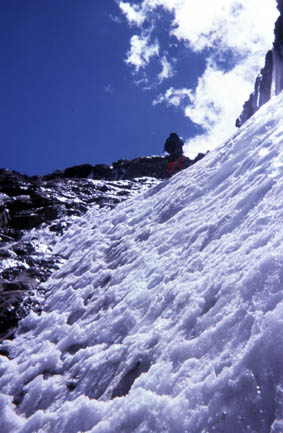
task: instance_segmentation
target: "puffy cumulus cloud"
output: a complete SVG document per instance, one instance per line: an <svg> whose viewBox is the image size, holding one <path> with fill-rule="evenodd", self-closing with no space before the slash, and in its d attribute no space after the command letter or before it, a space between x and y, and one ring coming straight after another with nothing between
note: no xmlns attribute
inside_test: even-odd
<svg viewBox="0 0 283 433"><path fill-rule="evenodd" d="M206 48L214 48L219 51L227 50L227 48L231 48L245 54L250 50L260 49L258 50L266 49L266 44L272 44L272 31L270 31L270 24L272 27L278 14L275 0L215 0L211 1L203 0L143 0L140 5L132 4L126 2L120 1L119 5L121 10L128 20L130 24L134 24L141 28L146 20L151 21L152 12L159 7L160 7L174 14L174 17L170 31L177 39L187 42L192 49L197 52L204 50Z"/></svg>
<svg viewBox="0 0 283 433"><path fill-rule="evenodd" d="M128 3L120 2L120 8L127 17L130 23L135 25L142 30L145 22L150 30L147 37L146 46L150 47L150 39L154 29L158 24L154 11L162 8L171 13L172 19L171 24L168 28L168 35L173 36L190 50L206 58L206 69L198 79L197 87L189 89L178 88L178 83L154 99L153 105L164 103L175 106L180 105L191 120L202 127L204 134L191 139L187 149L211 149L224 140L233 132L235 120L240 113L243 104L252 90L255 78L264 62L265 53L272 47L274 23L278 14L275 0L144 0L138 5L132 5ZM136 58L142 59L140 65L145 66L153 55L163 56L162 50L156 50L157 42L149 50L152 55L145 57L141 55ZM159 77L160 82L174 74L164 59L162 72Z"/></svg>
<svg viewBox="0 0 283 433"><path fill-rule="evenodd" d="M200 77L197 88L190 95L190 100L185 109L185 114L196 124L202 127L204 133L186 141L184 149L185 153L193 157L199 152L203 152L214 148L228 138L235 130L235 120L239 114L241 107L247 96L250 90L250 82L245 78L248 71L246 65L240 64L228 72L221 71L214 64L210 64L207 68L204 74Z"/></svg>
<svg viewBox="0 0 283 433"><path fill-rule="evenodd" d="M139 71L140 68L144 68L149 62L152 57L159 55L159 46L158 41L153 42L155 43L150 43L149 36L143 36L134 35L131 39L130 45L130 49L127 55L126 63L130 64L130 65L134 66L136 71Z"/></svg>
<svg viewBox="0 0 283 433"><path fill-rule="evenodd" d="M192 49L197 52L204 50L206 48L213 48L219 52L231 49L245 55L249 52L261 52L271 45L273 36L270 30L274 23L277 14L275 1L267 0L215 0L211 1L203 0L181 0L174 9L175 15L173 34L180 40L187 41Z"/></svg>

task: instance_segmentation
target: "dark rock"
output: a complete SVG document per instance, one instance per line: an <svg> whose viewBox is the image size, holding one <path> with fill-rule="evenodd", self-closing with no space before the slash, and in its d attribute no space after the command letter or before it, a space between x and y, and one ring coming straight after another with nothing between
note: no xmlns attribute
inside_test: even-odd
<svg viewBox="0 0 283 433"><path fill-rule="evenodd" d="M21 274L25 272L25 267L18 263L17 265L13 266L10 267L1 271L1 277L0 284L7 280L8 281L12 281L18 277Z"/></svg>
<svg viewBox="0 0 283 433"><path fill-rule="evenodd" d="M275 94L279 94L283 88L283 22L282 1L281 4L281 15L278 19L275 25L275 39L273 51L274 63L274 76Z"/></svg>
<svg viewBox="0 0 283 433"><path fill-rule="evenodd" d="M49 226L49 229L51 232L55 232L61 235L62 235L68 226L66 222L62 221L58 221L60 222L53 224Z"/></svg>
<svg viewBox="0 0 283 433"><path fill-rule="evenodd" d="M26 291L28 290L28 286L21 281L15 281L11 282L4 282L2 283L3 289L4 292L11 291Z"/></svg>
<svg viewBox="0 0 283 433"><path fill-rule="evenodd" d="M36 252L35 249L35 248L31 243L25 242L20 242L22 243L15 244L12 246L12 250L19 256L24 256L32 254Z"/></svg>
<svg viewBox="0 0 283 433"><path fill-rule="evenodd" d="M36 210L36 212L34 208L30 211L23 211L19 213L14 214L11 218L10 226L17 230L29 230L33 228L38 227L43 223L56 219L59 215L60 210L59 207L50 205Z"/></svg>
<svg viewBox="0 0 283 433"><path fill-rule="evenodd" d="M7 357L9 357L9 352L7 350L0 348L0 355Z"/></svg>
<svg viewBox="0 0 283 433"><path fill-rule="evenodd" d="M74 391L77 385L78 384L74 381L72 382L68 382L66 386L67 386L67 387L70 392Z"/></svg>
<svg viewBox="0 0 283 433"><path fill-rule="evenodd" d="M29 178L25 175L23 175L15 171L11 171L6 169L0 169L0 184L3 185L9 185L10 183L14 184L14 183L18 184L22 182L24 182Z"/></svg>
<svg viewBox="0 0 283 433"><path fill-rule="evenodd" d="M91 172L92 172L93 168L90 164L81 164L83 165L73 166L68 168L64 170L63 175L64 178L87 178Z"/></svg>
<svg viewBox="0 0 283 433"><path fill-rule="evenodd" d="M13 274L6 271L6 276L3 271L0 283L0 342L3 337L7 338L12 336L19 320L27 314L31 305L35 305L33 301L29 301L28 296L29 291L35 286L35 283L27 274L25 269L22 268L15 272L15 268ZM10 277L9 279L5 279L5 277Z"/></svg>
<svg viewBox="0 0 283 433"><path fill-rule="evenodd" d="M53 172L53 173L45 175L41 177L36 176L36 180L33 179L34 177L30 178L34 180L32 181L38 182L38 178L39 178L39 182L46 181L46 182L49 181L56 180L60 178L63 178L64 171L62 170L57 170Z"/></svg>
<svg viewBox="0 0 283 433"><path fill-rule="evenodd" d="M159 179L165 179L167 176L167 167L170 156L150 156L148 157L142 157L129 160L125 159L119 160L113 163L111 167L104 164L100 164L93 166L86 164L81 165L68 168L62 172L54 172L52 179L65 178L73 179L84 178L99 180L115 181L120 180L131 180L144 177L149 177ZM186 159L190 162L183 167L186 168L202 158L197 157L195 160ZM45 176L44 179L51 179L51 177Z"/></svg>
<svg viewBox="0 0 283 433"><path fill-rule="evenodd" d="M198 153L198 154L194 160L193 159L193 163L195 163L199 161L203 158L204 158L206 154L202 153Z"/></svg>
<svg viewBox="0 0 283 433"><path fill-rule="evenodd" d="M283 0L277 0L277 6L282 15L277 19L274 32L275 38L273 45L273 49L269 51L266 55L264 68L261 70L259 75L256 79L253 93L250 96L243 106L243 110L236 122L236 126L239 127L247 120L264 104L273 96L279 94L283 89L283 14Z"/></svg>
<svg viewBox="0 0 283 433"><path fill-rule="evenodd" d="M130 179L142 177L147 177L151 176L156 178L161 179L165 178L167 169L167 158L163 157L155 156L157 157L150 157L138 158L131 160L120 160L113 164L113 170L115 179Z"/></svg>
<svg viewBox="0 0 283 433"><path fill-rule="evenodd" d="M102 164L98 164L94 166L92 172L92 178L95 179L99 179L110 180L112 175L112 169L108 165Z"/></svg>
<svg viewBox="0 0 283 433"><path fill-rule="evenodd" d="M9 203L8 208L10 212L15 212L19 211L32 209L34 207L34 203L32 201L30 196L28 195L19 195L18 197L14 197L14 199Z"/></svg>

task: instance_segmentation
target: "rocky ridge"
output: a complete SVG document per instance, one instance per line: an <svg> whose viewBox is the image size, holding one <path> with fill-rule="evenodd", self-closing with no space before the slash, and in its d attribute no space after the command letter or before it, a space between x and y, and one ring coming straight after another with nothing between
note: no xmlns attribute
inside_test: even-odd
<svg viewBox="0 0 283 433"><path fill-rule="evenodd" d="M236 121L236 126L239 127L247 120L264 104L273 96L278 95L283 89L283 0L277 0L277 5L280 15L275 24L275 31L274 29L275 38L272 50L268 51L265 58L265 65L256 79L253 93L250 96L248 100L244 104L242 112Z"/></svg>
<svg viewBox="0 0 283 433"><path fill-rule="evenodd" d="M158 179L163 179L167 177L167 167L169 159L169 156L150 156L146 157L140 157L129 160L125 159L119 160L110 166L103 164L98 164L93 166L90 164L86 164L70 167L64 170L58 170L50 175L43 177L46 178L85 178L99 180L115 181L120 180L130 180L143 177L150 177ZM204 153L199 153L195 159L192 160L186 156L186 167L193 165L195 163L204 157Z"/></svg>

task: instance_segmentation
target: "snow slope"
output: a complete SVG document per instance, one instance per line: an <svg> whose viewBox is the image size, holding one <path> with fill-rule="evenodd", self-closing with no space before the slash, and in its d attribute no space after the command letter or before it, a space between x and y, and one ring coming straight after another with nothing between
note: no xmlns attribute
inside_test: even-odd
<svg viewBox="0 0 283 433"><path fill-rule="evenodd" d="M283 203L282 186L283 162L283 128L282 115L283 97L282 93L258 111L228 142L209 154L199 163L102 215L94 208L71 227L57 246L57 252L66 258L66 264L44 284L49 293L42 315L31 314L22 321L16 340L4 343L13 359L0 357L0 433L74 433L81 432L104 433L193 433L230 432L279 433L283 431L283 255L282 232Z"/></svg>

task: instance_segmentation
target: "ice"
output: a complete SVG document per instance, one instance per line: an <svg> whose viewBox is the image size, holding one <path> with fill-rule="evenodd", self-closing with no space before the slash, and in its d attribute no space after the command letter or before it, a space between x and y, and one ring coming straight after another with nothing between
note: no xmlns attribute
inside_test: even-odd
<svg viewBox="0 0 283 433"><path fill-rule="evenodd" d="M16 338L3 344L11 359L0 356L0 431L4 433L117 433L241 433L282 433L283 419L283 263L282 226L283 207L282 184L283 158L283 130L282 115L283 97L281 93L264 106L228 141L209 154L197 164L148 190L120 204L113 210L98 211L95 207L74 222L55 247L55 252L65 258L65 263L44 285L47 295L41 315L32 313L21 321Z"/></svg>

